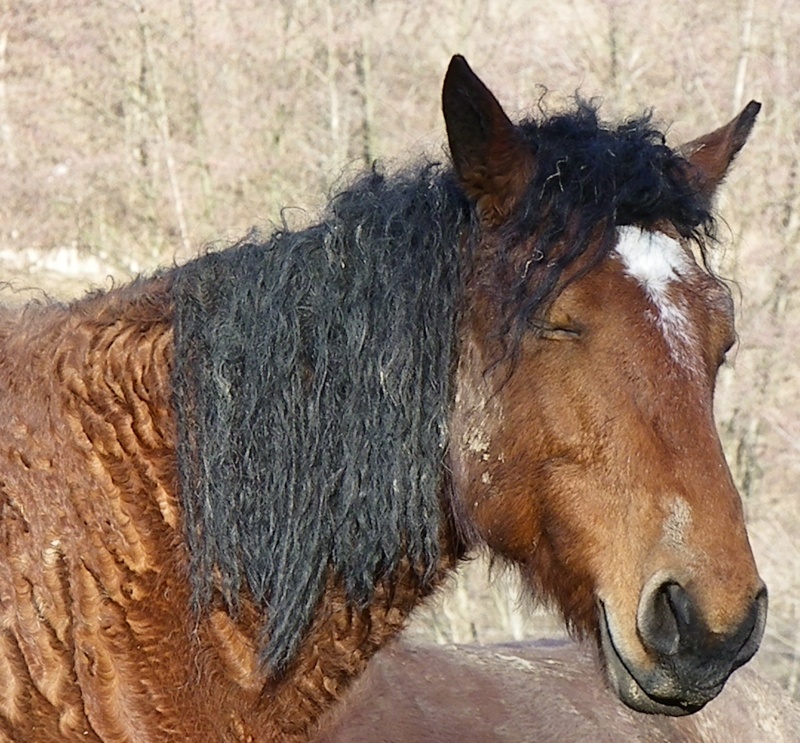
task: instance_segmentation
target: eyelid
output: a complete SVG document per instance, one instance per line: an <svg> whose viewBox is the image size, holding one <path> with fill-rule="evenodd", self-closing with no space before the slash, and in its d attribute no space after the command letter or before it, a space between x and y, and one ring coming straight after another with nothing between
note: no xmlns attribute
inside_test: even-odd
<svg viewBox="0 0 800 743"><path fill-rule="evenodd" d="M575 324L556 324L540 319L534 319L529 322L530 327L542 338L550 340L575 340L580 338L583 332L582 328Z"/></svg>

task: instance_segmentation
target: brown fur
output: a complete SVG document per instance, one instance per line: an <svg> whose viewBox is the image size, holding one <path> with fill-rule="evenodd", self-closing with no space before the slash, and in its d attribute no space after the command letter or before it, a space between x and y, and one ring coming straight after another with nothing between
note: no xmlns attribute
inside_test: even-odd
<svg viewBox="0 0 800 743"><path fill-rule="evenodd" d="M601 583L635 603L640 595L626 584L633 565L642 566L644 577L681 556L652 550L660 543L665 503L645 493L679 494L691 503L700 526L686 537L708 561L695 567L697 579L706 571L702 596L721 628L743 615L754 593L730 589L757 579L744 526L741 507L725 463L711 415L716 364L732 332L732 316L713 307L726 291L698 268L696 285L674 290L685 293L706 354L702 379L690 383L667 354L649 355L641 352L659 343L658 330L646 322L647 308L642 292L626 275L620 261L608 260L567 288L550 310L550 321L558 326L561 318L591 318L593 336L583 344L531 335L524 340L523 353L531 365L517 370L506 382L503 367L493 373L503 382L503 394L493 397L492 379L482 374L493 349L462 353L462 384L483 391L476 404L457 408L453 439L462 443L455 471L456 491L463 494L490 548L524 566L539 595L553 596L572 625L591 633L597 628L596 597ZM486 304L478 304L469 324L477 337L488 337ZM582 354L595 352L598 358L615 358L614 368L583 364ZM653 431L653 419L666 415L658 409L664 399L670 400L669 417ZM614 436L613 421L624 421L630 438ZM587 432L602 429L605 418L608 438L589 439ZM611 555L600 542L608 539L617 546ZM473 441L479 428L486 440L478 447ZM538 461L535 470L522 462ZM536 427L527 424L535 415ZM628 610L635 617L636 603Z"/></svg>

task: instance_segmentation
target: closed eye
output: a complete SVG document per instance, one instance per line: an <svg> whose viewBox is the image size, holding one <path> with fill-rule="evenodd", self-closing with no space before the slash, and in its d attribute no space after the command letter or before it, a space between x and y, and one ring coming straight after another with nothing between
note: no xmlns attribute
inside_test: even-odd
<svg viewBox="0 0 800 743"><path fill-rule="evenodd" d="M582 336L583 330L579 326L572 324L568 325L564 324L555 324L539 319L535 319L528 322L531 328L537 336L549 340L577 340Z"/></svg>

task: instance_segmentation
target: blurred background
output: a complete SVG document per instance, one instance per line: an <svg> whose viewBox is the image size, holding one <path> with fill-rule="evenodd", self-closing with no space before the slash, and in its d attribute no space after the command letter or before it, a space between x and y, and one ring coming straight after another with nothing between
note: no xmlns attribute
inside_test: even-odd
<svg viewBox="0 0 800 743"><path fill-rule="evenodd" d="M307 224L354 173L378 159L392 166L423 154L444 159L440 96L442 77L452 53L463 53L512 115L563 108L576 93L601 100L603 117L615 121L650 109L674 146L727 122L753 97L764 104L753 137L741 154L719 198L722 223L719 271L730 280L737 298L739 341L720 377L717 405L720 431L744 501L757 560L770 589L770 615L764 648L755 663L800 697L800 253L800 7L795 0L428 0L35 0L0 0L0 282L0 300L16 303L45 293L65 299L189 257L210 244L226 244L255 225L269 232L271 223ZM465 566L447 592L416 616L411 632L438 641L483 642L558 633L560 623L544 609L520 601L513 576L479 558Z"/></svg>

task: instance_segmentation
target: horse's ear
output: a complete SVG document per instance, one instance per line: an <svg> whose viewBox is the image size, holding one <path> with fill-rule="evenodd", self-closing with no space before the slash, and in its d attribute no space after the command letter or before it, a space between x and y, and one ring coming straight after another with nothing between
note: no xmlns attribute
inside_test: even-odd
<svg viewBox="0 0 800 743"><path fill-rule="evenodd" d="M496 98L472 70L462 56L457 55L452 58L443 83L442 104L451 155L455 171L466 194L475 204L480 219L489 223L503 221L521 194L533 170L532 152L521 144L517 129L505 113Z"/></svg>
<svg viewBox="0 0 800 743"><path fill-rule="evenodd" d="M740 114L727 124L712 132L687 143L680 148L681 154L688 159L693 167L694 175L700 188L708 197L712 197L714 191L725 176L733 160L745 143L752 129L761 106L757 101L750 101Z"/></svg>

